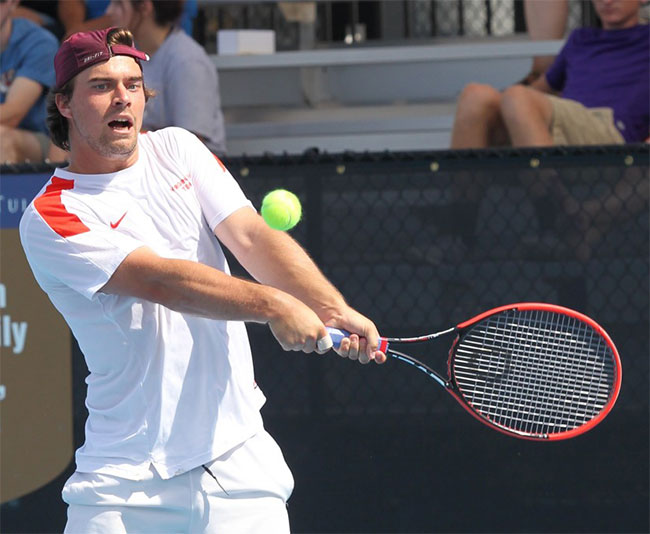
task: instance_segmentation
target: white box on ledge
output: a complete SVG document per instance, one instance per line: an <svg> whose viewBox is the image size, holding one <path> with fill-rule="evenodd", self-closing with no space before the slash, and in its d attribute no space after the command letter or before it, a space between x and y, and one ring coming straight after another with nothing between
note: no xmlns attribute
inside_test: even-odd
<svg viewBox="0 0 650 534"><path fill-rule="evenodd" d="M246 29L244 30L219 30L217 33L217 51L219 55L267 54L273 54L275 51L275 30L256 30Z"/></svg>

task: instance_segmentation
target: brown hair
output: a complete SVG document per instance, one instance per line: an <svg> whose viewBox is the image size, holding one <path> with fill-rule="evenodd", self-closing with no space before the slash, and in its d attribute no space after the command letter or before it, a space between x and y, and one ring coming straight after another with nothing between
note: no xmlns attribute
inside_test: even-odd
<svg viewBox="0 0 650 534"><path fill-rule="evenodd" d="M74 78L60 88L52 88L47 96L47 114L46 121L52 142L58 147L68 151L70 150L69 137L69 126L68 119L61 114L56 104L56 95L61 94L67 101L71 98L74 88ZM130 46L134 46L133 36L130 31L125 29L115 28L107 34L107 43L110 47L116 44L122 44ZM144 86L145 101L154 96L155 92L149 89Z"/></svg>

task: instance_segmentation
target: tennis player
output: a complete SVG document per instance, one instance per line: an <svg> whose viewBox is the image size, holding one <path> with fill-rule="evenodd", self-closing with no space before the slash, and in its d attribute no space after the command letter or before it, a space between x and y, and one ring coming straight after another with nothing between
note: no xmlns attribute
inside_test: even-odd
<svg viewBox="0 0 650 534"><path fill-rule="evenodd" d="M65 318L81 347L88 367L86 442L76 453L76 471L63 487L63 499L68 505L67 533L185 532L228 533L280 533L290 531L286 503L294 486L292 476L275 441L266 433L259 410L265 399L255 380L245 321L266 323L284 350L324 353L332 346L325 325L340 327L353 332L337 350L340 355L364 363L385 361L374 324L349 306L292 237L267 227L227 170L192 133L175 127L139 135L147 97L140 64L148 57L135 48L129 31L114 28L75 34L62 44L55 59L56 84L47 115L53 143L69 152L69 166L56 172L25 212L20 225L21 241L36 279ZM220 244L224 244L259 283L232 277Z"/></svg>

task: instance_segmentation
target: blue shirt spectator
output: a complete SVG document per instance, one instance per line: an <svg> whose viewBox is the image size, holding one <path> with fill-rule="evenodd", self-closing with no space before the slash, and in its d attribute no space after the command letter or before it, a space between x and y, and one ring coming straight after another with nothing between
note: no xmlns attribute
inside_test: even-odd
<svg viewBox="0 0 650 534"><path fill-rule="evenodd" d="M47 133L45 104L45 95L48 90L55 82L53 60L58 48L58 43L54 35L28 20L20 18L14 18L11 35L7 46L0 54L0 103L4 103L14 81L21 76L39 83L43 89L41 95L31 108L18 124L19 128L32 131Z"/></svg>

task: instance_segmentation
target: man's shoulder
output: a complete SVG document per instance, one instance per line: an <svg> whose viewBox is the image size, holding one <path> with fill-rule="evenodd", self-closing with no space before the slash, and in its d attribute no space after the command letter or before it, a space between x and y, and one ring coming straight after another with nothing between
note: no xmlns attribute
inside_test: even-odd
<svg viewBox="0 0 650 534"><path fill-rule="evenodd" d="M194 134L183 128L175 126L171 126L160 129L142 132L140 136L139 142L146 150L151 149L159 153L161 149L166 152L176 152L180 149L191 147L195 143L201 143Z"/></svg>
<svg viewBox="0 0 650 534"><path fill-rule="evenodd" d="M166 139L172 139L187 138L188 136L192 136L191 132L183 128L175 126L170 126L154 130L141 132L141 140L148 141L155 143L162 142Z"/></svg>

